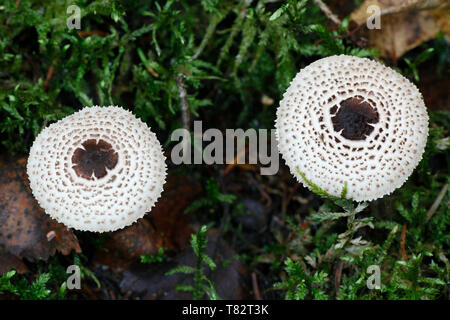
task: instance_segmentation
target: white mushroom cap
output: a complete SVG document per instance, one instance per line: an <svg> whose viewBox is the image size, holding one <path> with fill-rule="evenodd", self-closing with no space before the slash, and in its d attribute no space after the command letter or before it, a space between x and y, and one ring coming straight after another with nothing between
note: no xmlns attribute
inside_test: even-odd
<svg viewBox="0 0 450 320"><path fill-rule="evenodd" d="M31 188L41 207L55 220L75 229L99 232L113 231L129 225L145 215L154 205L161 194L166 175L165 159L161 146L154 133L150 131L147 125L128 111L116 106L102 107L95 106L85 108L45 128L36 138L30 151L27 168Z"/></svg>
<svg viewBox="0 0 450 320"><path fill-rule="evenodd" d="M356 201L371 201L390 193L404 183L422 158L428 134L428 117L422 96L414 84L395 71L377 62L367 59L343 55L320 59L301 70L292 81L284 95L277 112L276 130L279 150L291 171L304 185L309 186L298 171L302 173L309 182L318 186L332 196L340 197L343 187L347 184L347 197Z"/></svg>

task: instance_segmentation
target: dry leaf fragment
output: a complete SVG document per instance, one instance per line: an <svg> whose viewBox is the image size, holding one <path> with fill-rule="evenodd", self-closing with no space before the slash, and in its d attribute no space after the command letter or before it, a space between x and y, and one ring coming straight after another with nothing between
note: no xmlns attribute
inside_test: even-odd
<svg viewBox="0 0 450 320"><path fill-rule="evenodd" d="M381 29L366 29L367 36L369 39L369 45L378 49L382 57L395 61L406 52L416 47L424 42L434 38L440 30L447 32L449 31L449 19L447 19L449 12L449 2L445 0L430 0L426 1L410 0L366 0L350 15L350 19L359 24L365 24L368 18L372 16L374 12L368 9L372 6L378 6L380 9Z"/></svg>
<svg viewBox="0 0 450 320"><path fill-rule="evenodd" d="M32 260L41 259L46 260L58 251L67 256L73 250L80 253L81 249L75 235L63 225L50 218L40 207L32 195L28 183L25 166L26 162L25 158L11 161L4 161L0 160L0 248L18 257ZM50 232L54 237L49 242L47 236Z"/></svg>

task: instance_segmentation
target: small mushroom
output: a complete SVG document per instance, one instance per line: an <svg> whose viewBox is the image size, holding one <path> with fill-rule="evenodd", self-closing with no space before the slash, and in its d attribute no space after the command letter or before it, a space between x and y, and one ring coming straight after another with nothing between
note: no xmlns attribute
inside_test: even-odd
<svg viewBox="0 0 450 320"><path fill-rule="evenodd" d="M342 55L327 57L314 62L303 69L295 76L284 95L277 112L276 128L279 150L291 171L304 185L314 184L333 196L340 197L344 185L347 185L346 197L358 201L370 201L391 193L405 182L422 158L428 134L428 117L422 96L414 84L392 69L372 60L350 56Z"/></svg>
<svg viewBox="0 0 450 320"><path fill-rule="evenodd" d="M148 126L130 112L118 106L101 107L95 106L85 108L45 128L36 138L30 151L27 166L27 170L33 194L46 213L59 222L76 229L98 232L114 231L129 225L145 215L154 205L161 194L166 175L165 158L160 144L155 135Z"/></svg>

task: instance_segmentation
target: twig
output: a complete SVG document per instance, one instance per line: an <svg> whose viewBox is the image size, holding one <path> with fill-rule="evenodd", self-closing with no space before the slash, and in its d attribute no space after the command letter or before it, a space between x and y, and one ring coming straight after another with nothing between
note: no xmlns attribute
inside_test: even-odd
<svg viewBox="0 0 450 320"><path fill-rule="evenodd" d="M434 202L427 212L427 216L426 221L427 222L430 220L436 211L438 209L441 202L447 192L449 185L448 183L444 185Z"/></svg>
<svg viewBox="0 0 450 320"><path fill-rule="evenodd" d="M93 35L105 36L109 34L107 33L102 31L96 30L92 31L82 31L78 32L78 35L81 37L87 37Z"/></svg>
<svg viewBox="0 0 450 320"><path fill-rule="evenodd" d="M149 67L148 65L147 70L150 74L156 78L160 77L159 76L159 75L150 65Z"/></svg>
<svg viewBox="0 0 450 320"><path fill-rule="evenodd" d="M340 287L342 277L342 273L344 265L344 260L343 262L342 260L338 262L338 265L335 272L335 287L336 295L338 295Z"/></svg>
<svg viewBox="0 0 450 320"><path fill-rule="evenodd" d="M401 255L404 261L407 262L408 260L408 259L405 248L406 232L407 228L406 224L403 224L402 233L401 231L400 245Z"/></svg>
<svg viewBox="0 0 450 320"><path fill-rule="evenodd" d="M330 9L326 4L321 1L323 0L314 0L314 3L319 6L322 11L331 21L338 25L341 25L342 22L341 21Z"/></svg>
<svg viewBox="0 0 450 320"><path fill-rule="evenodd" d="M44 90L46 90L49 84L51 79L52 79L55 69L54 65L51 65L48 70L45 81L44 82Z"/></svg>
<svg viewBox="0 0 450 320"><path fill-rule="evenodd" d="M252 276L251 274L252 280L252 284L254 295L256 300L262 300L262 298L259 289L258 283L257 276L256 272L252 272Z"/></svg>
<svg viewBox="0 0 450 320"><path fill-rule="evenodd" d="M174 77L177 85L180 102L181 108L181 112L183 128L189 131L190 131L190 114L188 102L187 95L185 87L185 82L186 80L184 76L180 75L175 75Z"/></svg>

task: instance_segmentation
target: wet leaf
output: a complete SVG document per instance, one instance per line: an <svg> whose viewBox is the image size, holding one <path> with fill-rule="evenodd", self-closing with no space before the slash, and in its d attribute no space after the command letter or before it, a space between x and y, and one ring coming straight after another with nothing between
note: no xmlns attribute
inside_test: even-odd
<svg viewBox="0 0 450 320"><path fill-rule="evenodd" d="M22 158L9 161L0 160L0 248L18 257L33 260L41 259L46 260L58 251L67 256L73 249L77 252L81 252L81 248L75 235L62 224L58 223L47 215L39 206L37 202L34 198L29 187L26 172L26 159Z"/></svg>

